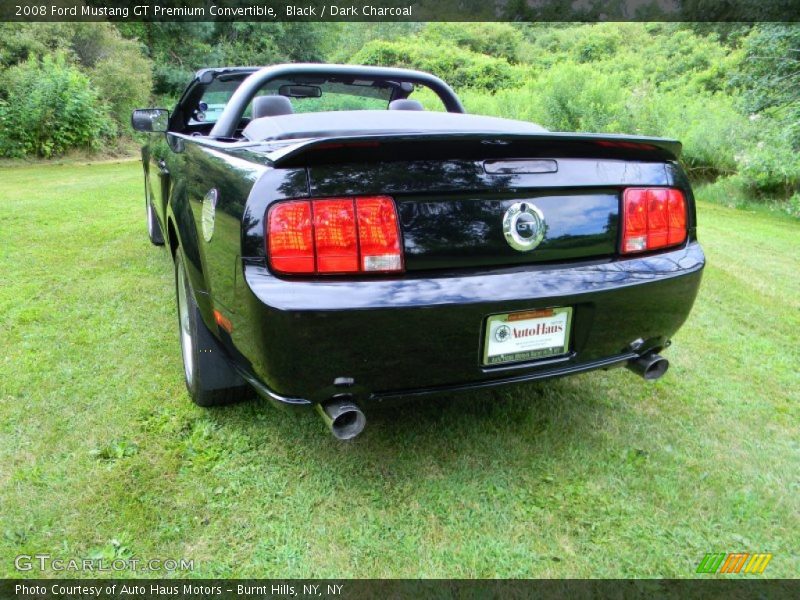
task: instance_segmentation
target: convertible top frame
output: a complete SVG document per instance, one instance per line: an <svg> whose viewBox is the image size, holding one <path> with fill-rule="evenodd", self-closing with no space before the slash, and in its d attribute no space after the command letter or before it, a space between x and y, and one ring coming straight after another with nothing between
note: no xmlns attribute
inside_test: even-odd
<svg viewBox="0 0 800 600"><path fill-rule="evenodd" d="M249 75L234 92L209 135L214 138L232 138L247 107L260 89L270 81L301 76L314 77L358 78L362 77L371 79L396 80L423 85L434 91L444 104L447 112L465 113L463 106L453 90L442 80L430 74L407 69L379 67L323 64L286 64L262 68Z"/></svg>

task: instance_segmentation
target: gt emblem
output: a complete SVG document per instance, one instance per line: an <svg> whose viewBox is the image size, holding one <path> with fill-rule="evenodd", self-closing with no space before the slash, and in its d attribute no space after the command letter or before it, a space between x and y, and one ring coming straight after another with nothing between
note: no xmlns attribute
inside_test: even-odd
<svg viewBox="0 0 800 600"><path fill-rule="evenodd" d="M535 249L544 238L546 231L546 225L543 214L539 208L532 204L524 202L517 202L507 209L503 218L503 233L508 244L517 251L529 251Z"/></svg>
<svg viewBox="0 0 800 600"><path fill-rule="evenodd" d="M218 191L213 187L205 196L202 203L202 217L201 219L203 236L206 242L210 242L214 233L215 219L215 214L218 197Z"/></svg>

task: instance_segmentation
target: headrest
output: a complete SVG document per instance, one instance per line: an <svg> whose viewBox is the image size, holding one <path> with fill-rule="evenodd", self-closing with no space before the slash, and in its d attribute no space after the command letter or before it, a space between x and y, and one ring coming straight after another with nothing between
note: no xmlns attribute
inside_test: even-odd
<svg viewBox="0 0 800 600"><path fill-rule="evenodd" d="M253 103L253 119L264 117L292 114L293 110L290 100L286 97L277 95L266 95L254 98Z"/></svg>
<svg viewBox="0 0 800 600"><path fill-rule="evenodd" d="M388 107L389 110L402 110L419 111L423 111L424 109L421 103L415 100L405 99L398 99L391 102Z"/></svg>

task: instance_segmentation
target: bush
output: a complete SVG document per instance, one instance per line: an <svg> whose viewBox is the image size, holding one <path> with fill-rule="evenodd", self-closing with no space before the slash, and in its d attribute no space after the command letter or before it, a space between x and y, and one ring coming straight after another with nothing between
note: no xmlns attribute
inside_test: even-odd
<svg viewBox="0 0 800 600"><path fill-rule="evenodd" d="M519 51L521 62L528 63L539 71L557 69L566 64L588 64L596 71L615 76L628 89L646 83L665 89L680 89L687 93L719 91L727 85L728 72L736 67L737 59L731 49L724 46L714 36L704 37L682 29L677 24L599 23L566 27L550 26L533 27L529 31L529 41L522 44Z"/></svg>
<svg viewBox="0 0 800 600"><path fill-rule="evenodd" d="M92 82L103 100L108 103L110 112L118 129L122 131L128 127L132 110L147 105L152 87L152 63L142 55L136 42L128 40L118 40L116 51L98 60L89 74Z"/></svg>
<svg viewBox="0 0 800 600"><path fill-rule="evenodd" d="M734 173L737 167L736 156L750 141L754 128L746 117L736 111L730 98L722 94L687 94L677 91L659 91L645 86L634 91L628 101L629 123L628 133L668 137L680 140L683 145L682 162L692 177L706 179Z"/></svg>
<svg viewBox="0 0 800 600"><path fill-rule="evenodd" d="M710 183L705 182L701 182L694 185L694 193L695 197L701 200L718 204L734 208L745 208L752 204L752 198L750 194L743 186L741 181L735 176L721 177Z"/></svg>
<svg viewBox="0 0 800 600"><path fill-rule="evenodd" d="M800 187L800 155L794 151L789 131L783 128L781 122L772 122L765 118L754 119L758 125L752 140L737 155L738 175L746 187L759 194L789 196Z"/></svg>
<svg viewBox="0 0 800 600"><path fill-rule="evenodd" d="M109 105L111 115L119 130L127 129L132 109L145 105L149 98L152 85L152 62L145 56L144 49L137 41L123 38L115 26L109 23L70 23L68 32L70 36L69 48L74 61L89 77L103 102Z"/></svg>
<svg viewBox="0 0 800 600"><path fill-rule="evenodd" d="M404 41L389 42L376 40L368 43L351 58L352 62L359 64L403 67L417 69L430 72L440 77L456 88L477 88L490 91L518 85L519 81L518 72L504 59L495 58L453 46L445 47L420 40L414 42Z"/></svg>
<svg viewBox="0 0 800 600"><path fill-rule="evenodd" d="M34 55L41 56L59 50L69 51L70 25L66 23L46 23L40 22L32 23L10 22L2 22L0 26L0 69L21 63ZM5 89L4 81L0 81L0 91Z"/></svg>
<svg viewBox="0 0 800 600"><path fill-rule="evenodd" d="M800 218L800 191L791 196L786 205L786 212L792 216Z"/></svg>
<svg viewBox="0 0 800 600"><path fill-rule="evenodd" d="M725 96L704 94L686 95L675 92L661 92L648 84L633 89L625 88L620 81L621 75L611 75L596 71L587 65L566 64L558 69L552 69L535 81L517 89L502 90L491 95L479 90L462 91L461 96L469 112L498 116L534 122L554 131L617 133L678 138L683 144L682 162L692 176L707 179L736 172L740 165L737 159L754 141L757 126L735 110L732 100Z"/></svg>
<svg viewBox="0 0 800 600"><path fill-rule="evenodd" d="M467 90L460 93L468 112L491 115L534 122L554 131L630 133L630 118L626 104L629 94L613 76L598 74L587 65L565 64L561 68L553 69L521 88L501 90L491 95L479 90Z"/></svg>
<svg viewBox="0 0 800 600"><path fill-rule="evenodd" d="M92 86L88 78L75 67L68 64L64 55L59 53L40 61L34 58L6 71L7 85L7 98L0 105L0 155L7 157L23 157L29 155L48 157L61 154L72 148L95 148L102 138L113 134L114 130L108 119L106 107L100 102L97 91Z"/></svg>
<svg viewBox="0 0 800 600"><path fill-rule="evenodd" d="M519 49L523 39L520 31L512 25L507 23L480 22L470 23L429 23L422 32L422 37L435 44L455 45L473 52L504 59L511 63L519 62Z"/></svg>
<svg viewBox="0 0 800 600"><path fill-rule="evenodd" d="M625 110L626 90L614 76L598 74L588 65L565 64L562 68L549 71L533 85L531 101L539 105L542 116L541 120L547 126L558 131L609 132L624 132L627 128L627 121Z"/></svg>

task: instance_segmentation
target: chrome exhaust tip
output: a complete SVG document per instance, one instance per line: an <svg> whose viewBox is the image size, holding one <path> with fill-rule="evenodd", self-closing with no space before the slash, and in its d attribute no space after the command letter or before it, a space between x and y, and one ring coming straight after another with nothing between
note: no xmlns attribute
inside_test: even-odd
<svg viewBox="0 0 800 600"><path fill-rule="evenodd" d="M336 397L324 403L317 404L316 409L336 439L347 440L357 437L363 430L366 424L366 416L349 396Z"/></svg>
<svg viewBox="0 0 800 600"><path fill-rule="evenodd" d="M652 381L659 379L666 373L669 367L669 361L663 357L656 353L651 352L640 357L629 361L625 366L630 370L639 375L645 380Z"/></svg>

